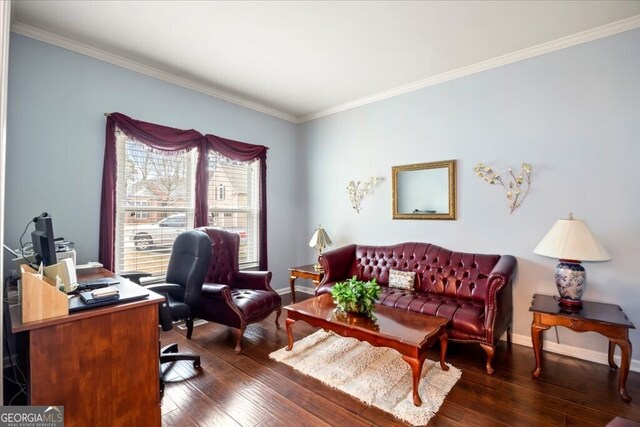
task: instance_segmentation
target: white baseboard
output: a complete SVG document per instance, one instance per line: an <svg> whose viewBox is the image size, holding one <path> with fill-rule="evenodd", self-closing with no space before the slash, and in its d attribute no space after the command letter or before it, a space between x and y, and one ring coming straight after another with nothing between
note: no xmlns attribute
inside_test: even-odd
<svg viewBox="0 0 640 427"><path fill-rule="evenodd" d="M551 341L543 340L543 349L550 352L573 357L580 359L602 364L608 365L608 353L595 351L573 346L561 344ZM512 342L523 346L532 347L531 336L512 334ZM636 359L631 359L630 370L636 372L640 372L640 360ZM614 357L615 362L620 366L620 357L617 353ZM504 336L500 339L505 340Z"/></svg>

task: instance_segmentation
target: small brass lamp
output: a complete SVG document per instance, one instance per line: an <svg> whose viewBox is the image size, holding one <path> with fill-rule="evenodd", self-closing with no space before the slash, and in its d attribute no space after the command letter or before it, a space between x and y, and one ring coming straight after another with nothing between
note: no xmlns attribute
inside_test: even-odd
<svg viewBox="0 0 640 427"><path fill-rule="evenodd" d="M318 259L322 254L322 250L326 247L332 245L332 241L320 224L314 232L308 245L318 251ZM323 270L322 266L318 262L313 266L316 271L322 272Z"/></svg>

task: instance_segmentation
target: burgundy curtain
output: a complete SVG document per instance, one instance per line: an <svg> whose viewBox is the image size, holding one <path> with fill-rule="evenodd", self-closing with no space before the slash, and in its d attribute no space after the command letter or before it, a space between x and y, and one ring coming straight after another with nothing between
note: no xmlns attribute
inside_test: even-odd
<svg viewBox="0 0 640 427"><path fill-rule="evenodd" d="M233 160L242 161L260 160L259 207L259 234L258 238L259 254L259 270L268 270L267 243L267 211L266 188L266 156L268 147L244 143L211 135L205 135L208 149L215 151Z"/></svg>
<svg viewBox="0 0 640 427"><path fill-rule="evenodd" d="M184 130L172 128L132 119L120 113L112 113L107 118L105 151L103 171L103 181L101 201L101 216L99 254L99 261L108 269L113 271L115 266L114 254L115 242L116 182L117 161L116 156L116 137L115 132L116 126L128 136L141 142L157 150L170 152L175 151L187 151L195 148L199 149L198 162L196 168L195 226L207 223L207 199L197 195L206 194L207 172L204 140L202 134L194 130Z"/></svg>
<svg viewBox="0 0 640 427"><path fill-rule="evenodd" d="M233 160L244 161L260 159L260 205L259 266L262 271L267 269L266 199L266 153L267 147L234 141L210 135L204 136L196 130L182 130L132 119L120 113L111 113L107 118L101 206L99 254L99 261L108 269L113 271L115 267L114 253L115 245L116 189L116 176L117 168L115 131L117 127L127 135L155 149L168 152L198 149L198 158L196 170L195 207L195 227L208 225L207 187L208 181L207 150L212 149Z"/></svg>

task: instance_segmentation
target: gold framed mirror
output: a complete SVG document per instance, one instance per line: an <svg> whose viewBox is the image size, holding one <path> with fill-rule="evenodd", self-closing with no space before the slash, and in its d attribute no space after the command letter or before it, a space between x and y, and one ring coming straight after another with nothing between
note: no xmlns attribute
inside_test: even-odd
<svg viewBox="0 0 640 427"><path fill-rule="evenodd" d="M392 173L393 219L419 219L442 220L456 220L456 160L443 161L397 166L392 166Z"/></svg>

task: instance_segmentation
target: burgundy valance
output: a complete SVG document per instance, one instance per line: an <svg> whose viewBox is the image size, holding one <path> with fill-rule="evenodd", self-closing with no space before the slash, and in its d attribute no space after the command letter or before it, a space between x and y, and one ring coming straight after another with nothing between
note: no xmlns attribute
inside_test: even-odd
<svg viewBox="0 0 640 427"><path fill-rule="evenodd" d="M193 129L187 130L183 130L141 121L133 119L120 113L112 113L107 118L107 123L112 120L117 126L117 127L130 137L135 139L155 149L166 151L181 151L201 147L203 135L199 132Z"/></svg>
<svg viewBox="0 0 640 427"><path fill-rule="evenodd" d="M256 159L266 159L267 147L260 145L254 145L223 138L212 135L204 135L209 148L231 159L241 161L248 161Z"/></svg>
<svg viewBox="0 0 640 427"><path fill-rule="evenodd" d="M208 225L207 187L208 183L207 150L215 151L233 160L242 161L261 160L260 176L259 239L259 269L267 270L266 198L266 155L267 147L235 141L211 135L203 135L194 129L186 130L178 129L133 119L121 113L112 113L107 116L106 135L101 203L101 216L99 254L99 261L108 269L113 271L115 265L116 175L117 171L116 148L116 127L128 136L154 149L168 152L187 151L193 149L199 150L196 172L194 227Z"/></svg>

